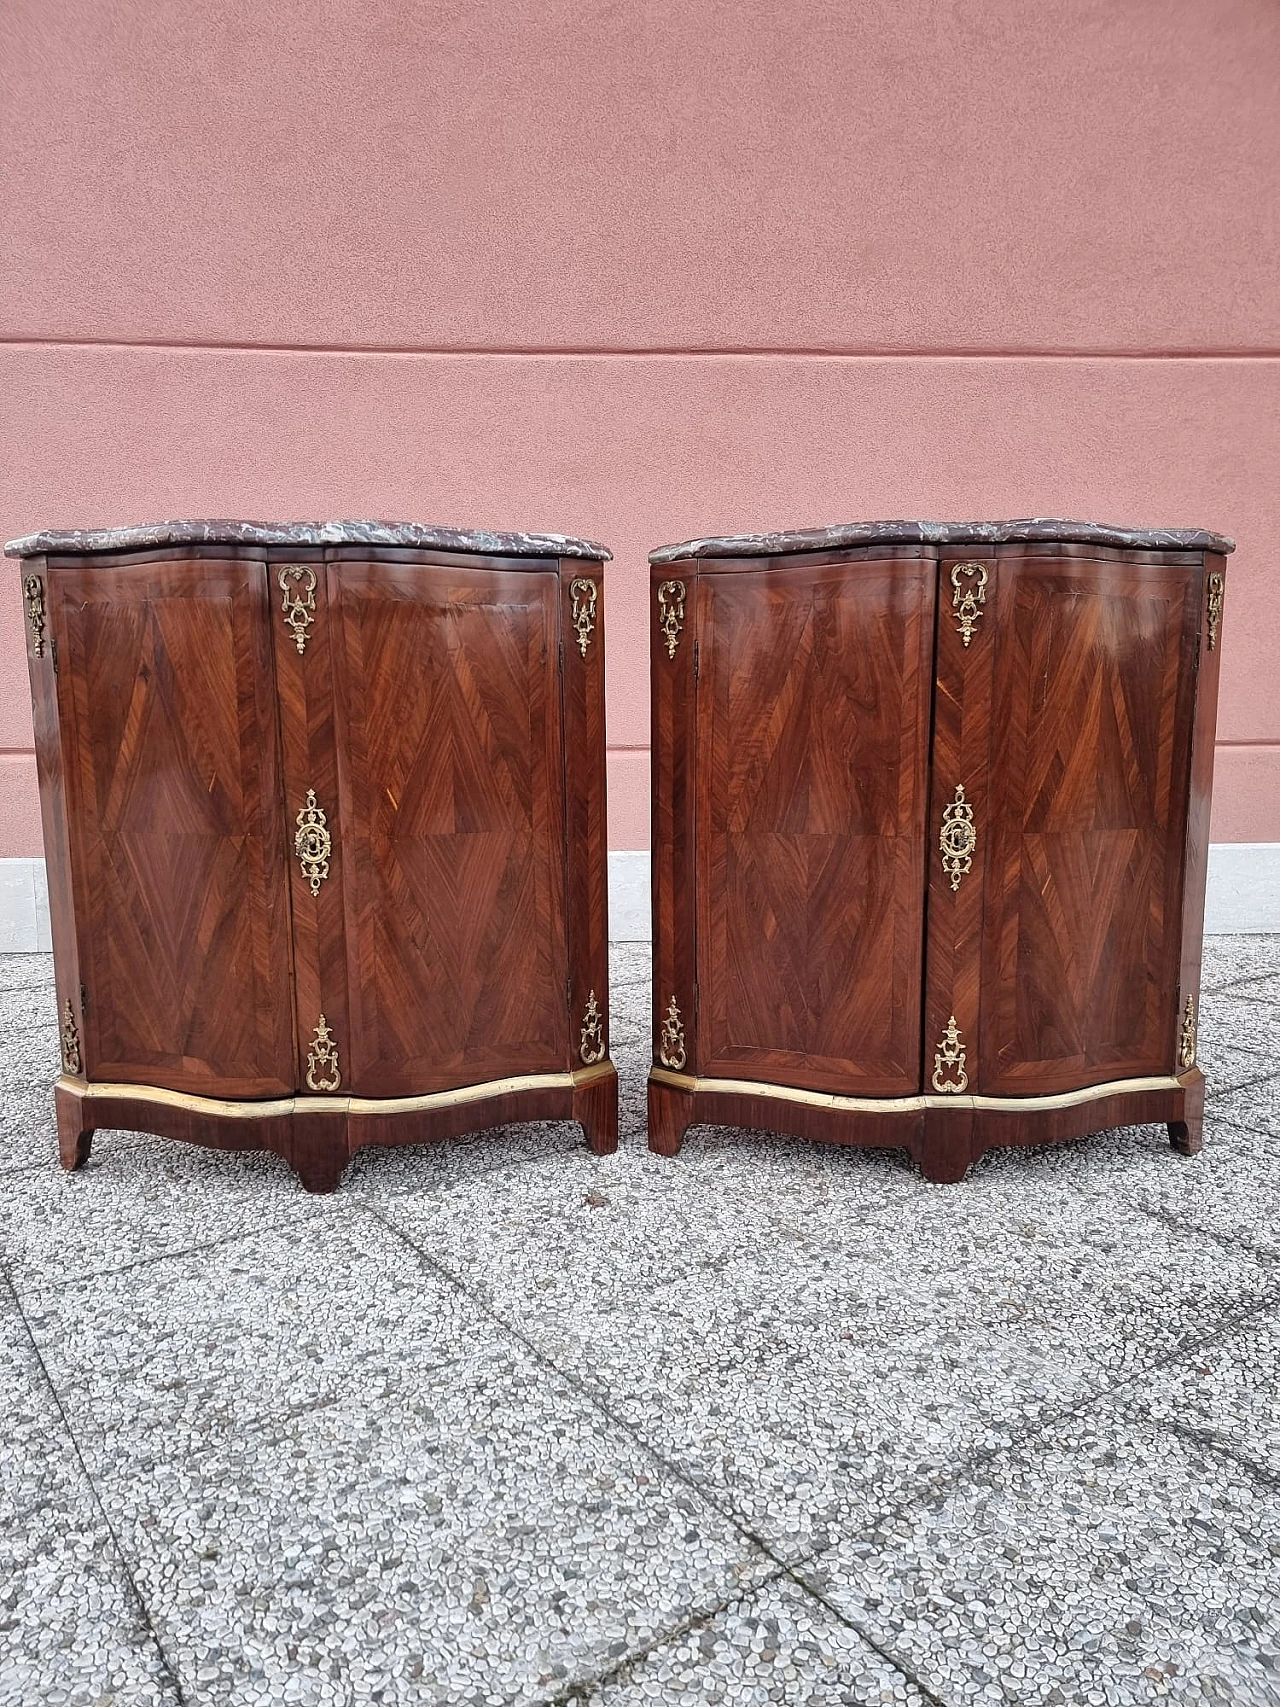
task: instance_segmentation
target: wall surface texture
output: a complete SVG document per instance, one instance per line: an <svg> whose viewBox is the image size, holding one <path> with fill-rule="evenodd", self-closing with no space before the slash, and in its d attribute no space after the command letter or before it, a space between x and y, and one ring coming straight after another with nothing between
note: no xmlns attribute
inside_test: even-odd
<svg viewBox="0 0 1280 1707"><path fill-rule="evenodd" d="M7 0L0 21L0 534L201 514L280 518L362 515L588 533L616 551L607 577L611 838L617 849L647 844L646 549L687 535L893 516L964 518L1060 514L1133 524L1208 526L1235 535L1225 619L1214 841L1280 842L1280 570L1280 8L1271 0L950 0L646 0L308 0ZM41 851L16 566L0 585L0 858Z"/></svg>

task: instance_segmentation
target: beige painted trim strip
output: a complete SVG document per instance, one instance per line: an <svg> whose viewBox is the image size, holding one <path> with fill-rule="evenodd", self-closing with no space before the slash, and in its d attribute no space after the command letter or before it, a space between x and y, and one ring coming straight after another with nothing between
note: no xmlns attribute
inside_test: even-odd
<svg viewBox="0 0 1280 1707"><path fill-rule="evenodd" d="M339 1112L357 1116L416 1112L466 1104L508 1094L545 1090L571 1090L587 1085L613 1072L612 1063L606 1062L574 1072L536 1074L506 1078L418 1096L382 1099L333 1096L296 1096L265 1100L229 1100L213 1098L151 1086L116 1083L88 1083L63 1075L58 1085L87 1099L123 1098L182 1109L208 1116L252 1120L318 1111Z"/></svg>
<svg viewBox="0 0 1280 1707"><path fill-rule="evenodd" d="M762 1097L849 1113L911 1113L933 1108L957 1108L977 1111L1035 1112L1081 1105L1113 1095L1176 1090L1184 1088L1175 1076L1146 1077L1121 1080L1054 1095L1006 1097L924 1094L893 1098L875 1098L838 1095L754 1081L694 1077L655 1066L650 1069L650 1078L684 1091Z"/></svg>

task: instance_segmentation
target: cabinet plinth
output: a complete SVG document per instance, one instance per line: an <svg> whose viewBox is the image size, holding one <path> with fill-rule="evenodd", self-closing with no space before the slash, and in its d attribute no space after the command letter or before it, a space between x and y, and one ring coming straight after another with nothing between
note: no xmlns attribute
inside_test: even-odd
<svg viewBox="0 0 1280 1707"><path fill-rule="evenodd" d="M372 523L286 528L214 522L104 536L47 536L17 545L23 580L40 579L43 631L28 641L64 1067L55 1092L63 1165L82 1165L95 1127L141 1130L219 1148L274 1150L312 1190L332 1190L356 1148L451 1137L520 1120L576 1119L599 1152L617 1146L617 1078L609 1058L603 707L603 548L554 536L473 535ZM584 649L572 613L589 601L593 629ZM581 1053L589 1003L591 1049Z"/></svg>
<svg viewBox="0 0 1280 1707"><path fill-rule="evenodd" d="M735 1124L840 1143L908 1148L929 1179L958 1180L988 1147L1061 1141L1126 1123L1167 1122L1175 1149L1199 1149L1204 1092L1194 1044L1227 539L1198 532L1143 534L1076 523L868 524L857 529L691 542L653 554L654 1036L649 1095L651 1147L672 1156L693 1123ZM682 643L670 650L671 583L681 587ZM683 1015L678 1060L671 1054L670 1003Z"/></svg>

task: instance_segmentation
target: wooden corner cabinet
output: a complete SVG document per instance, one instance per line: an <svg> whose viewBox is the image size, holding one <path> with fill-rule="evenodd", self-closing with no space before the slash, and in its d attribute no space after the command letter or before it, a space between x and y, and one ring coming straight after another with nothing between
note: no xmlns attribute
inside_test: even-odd
<svg viewBox="0 0 1280 1707"><path fill-rule="evenodd" d="M331 1190L356 1148L440 1138L514 1121L574 1118L600 1153L617 1146L617 1078L608 1051L602 546L558 536L465 533L405 524L192 522L90 533L43 533L9 544L22 578L64 1070L55 1090L63 1165L82 1163L95 1127L142 1130L222 1148L272 1150L288 1160L310 1190Z"/></svg>
<svg viewBox="0 0 1280 1707"><path fill-rule="evenodd" d="M930 1180L957 1180L987 1147L1061 1140L1128 1123L1164 1121L1179 1150L1200 1149L1204 1082L1195 1060L1200 962L1227 538L1196 530L1133 531L1067 521L983 524L875 523L801 533L699 540L652 553L654 1056L648 1091L651 1148L675 1155L690 1123L728 1123L843 1143L907 1147Z"/></svg>

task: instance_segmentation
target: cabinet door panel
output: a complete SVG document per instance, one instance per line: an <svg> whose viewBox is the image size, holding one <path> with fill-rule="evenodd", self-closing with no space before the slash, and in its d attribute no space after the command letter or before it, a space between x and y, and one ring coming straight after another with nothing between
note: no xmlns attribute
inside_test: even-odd
<svg viewBox="0 0 1280 1707"><path fill-rule="evenodd" d="M553 573L341 561L327 567L335 669L351 1038L344 1083L353 1093L374 1096L418 1094L516 1074L565 1069L568 1060L567 967L564 914L564 786L558 658L558 577Z"/></svg>
<svg viewBox="0 0 1280 1707"><path fill-rule="evenodd" d="M284 824L264 568L260 562L211 559L51 572L58 663L80 965L88 999L84 1017L86 1070L91 1078L237 1096L273 1095L294 1088Z"/></svg>
<svg viewBox="0 0 1280 1707"><path fill-rule="evenodd" d="M700 1072L866 1094L908 1094L919 1089L925 826L935 564L910 558L796 569L707 575L701 582L699 614L697 891Z"/></svg>
<svg viewBox="0 0 1280 1707"><path fill-rule="evenodd" d="M1183 847L1187 808L1200 571L1157 561L1096 561L1064 555L1001 561L997 600L987 606L995 652L987 806L985 877L979 1091L995 1094L1049 1094L1123 1077L1172 1072L1178 986Z"/></svg>

